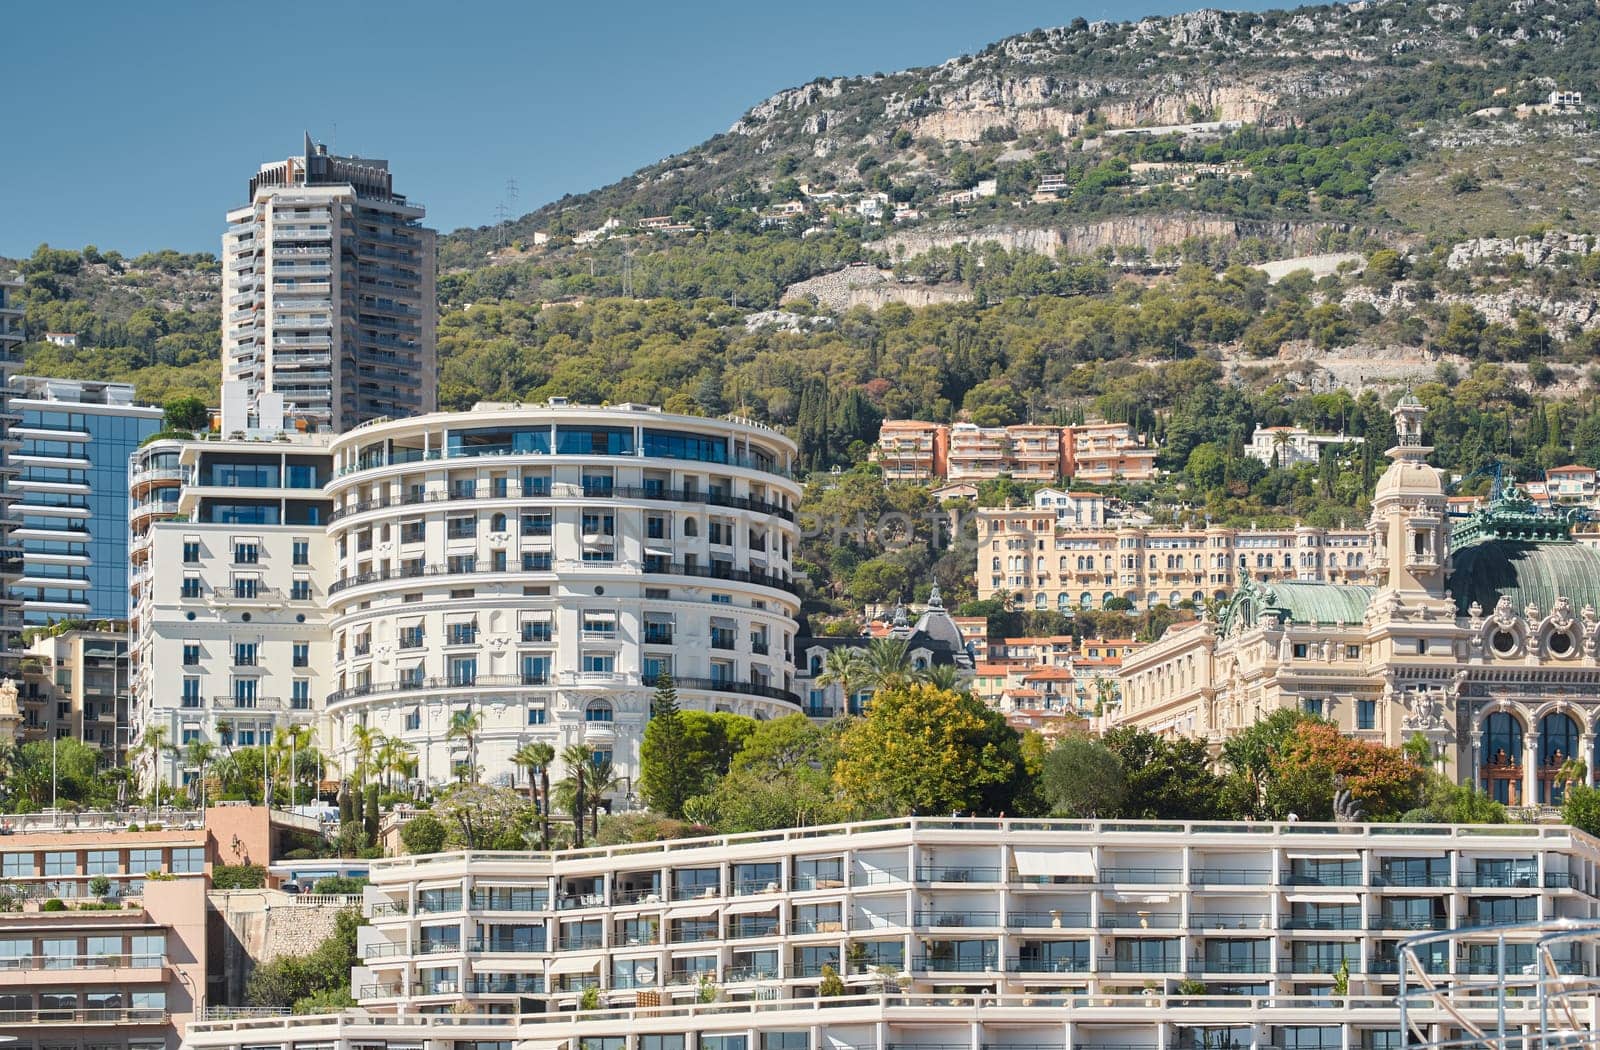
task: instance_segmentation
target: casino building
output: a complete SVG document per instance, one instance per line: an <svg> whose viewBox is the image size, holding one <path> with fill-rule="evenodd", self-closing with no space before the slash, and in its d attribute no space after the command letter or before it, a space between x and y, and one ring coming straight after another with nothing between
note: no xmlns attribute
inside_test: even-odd
<svg viewBox="0 0 1600 1050"><path fill-rule="evenodd" d="M1428 465L1423 435L1424 408L1408 394L1394 409L1398 437L1391 464L1377 485L1368 528L1372 538L1372 574L1366 584L1243 580L1214 619L1181 625L1123 663L1120 721L1160 732L1202 736L1217 742L1279 708L1296 708L1329 718L1353 736L1397 746L1419 733L1432 743L1438 768L1512 806L1559 806L1568 780L1593 782L1600 755L1600 550L1573 541L1569 518L1539 510L1510 490L1463 518L1450 516L1440 472ZM1576 756L1587 768L1567 764Z"/></svg>

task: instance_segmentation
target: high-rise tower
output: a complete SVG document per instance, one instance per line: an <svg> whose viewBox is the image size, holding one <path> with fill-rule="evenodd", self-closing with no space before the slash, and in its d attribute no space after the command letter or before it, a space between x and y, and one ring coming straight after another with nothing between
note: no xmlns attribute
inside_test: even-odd
<svg viewBox="0 0 1600 1050"><path fill-rule="evenodd" d="M263 165L249 183L249 203L228 213L229 228L224 236L223 423L225 432L282 426L341 432L373 418L407 416L435 410L437 399L435 316L435 231L420 225L426 210L394 192L387 161L332 154L306 136L304 155Z"/></svg>

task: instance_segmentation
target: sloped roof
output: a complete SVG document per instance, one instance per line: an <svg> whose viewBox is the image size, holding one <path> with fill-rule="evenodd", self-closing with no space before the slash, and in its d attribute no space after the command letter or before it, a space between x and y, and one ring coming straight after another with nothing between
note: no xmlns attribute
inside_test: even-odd
<svg viewBox="0 0 1600 1050"><path fill-rule="evenodd" d="M1464 547L1452 553L1452 572L1448 584L1461 616L1477 601L1484 613L1493 609L1502 595L1508 595L1518 611L1531 604L1548 613L1558 597L1567 597L1575 609L1591 604L1600 609L1600 551L1575 542L1493 540Z"/></svg>
<svg viewBox="0 0 1600 1050"><path fill-rule="evenodd" d="M1300 624L1320 623L1325 624L1347 623L1356 624L1363 622L1370 601L1377 588L1365 585L1350 585L1295 581L1274 581L1267 585L1274 599L1267 607L1282 610L1289 621Z"/></svg>

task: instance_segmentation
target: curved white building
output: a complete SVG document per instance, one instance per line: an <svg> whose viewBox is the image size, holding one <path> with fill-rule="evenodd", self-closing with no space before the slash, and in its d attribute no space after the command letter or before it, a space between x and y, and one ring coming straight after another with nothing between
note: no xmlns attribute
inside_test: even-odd
<svg viewBox="0 0 1600 1050"><path fill-rule="evenodd" d="M794 511L801 491L790 475L795 443L758 423L667 414L647 406L580 407L557 400L547 405L480 404L471 411L372 422L334 439L328 537L334 569L327 596L334 666L325 712L337 758L348 769L355 763L350 730L361 724L414 747L421 781L443 783L470 759L489 783L508 783L515 771L510 758L524 743L589 744L611 759L629 794L656 679L670 673L684 708L727 711L765 718L794 713L793 639L799 602L790 569L798 540ZM454 714L475 712L481 723L473 743L447 735Z"/></svg>

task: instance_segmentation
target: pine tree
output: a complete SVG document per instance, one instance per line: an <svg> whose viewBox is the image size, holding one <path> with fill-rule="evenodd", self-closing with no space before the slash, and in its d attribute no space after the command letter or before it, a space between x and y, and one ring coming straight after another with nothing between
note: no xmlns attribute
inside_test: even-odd
<svg viewBox="0 0 1600 1050"><path fill-rule="evenodd" d="M676 690L670 674L664 673L657 679L651 714L641 746L640 793L648 805L673 819L682 819L684 806L698 786L694 782L688 760L685 732L678 705Z"/></svg>

